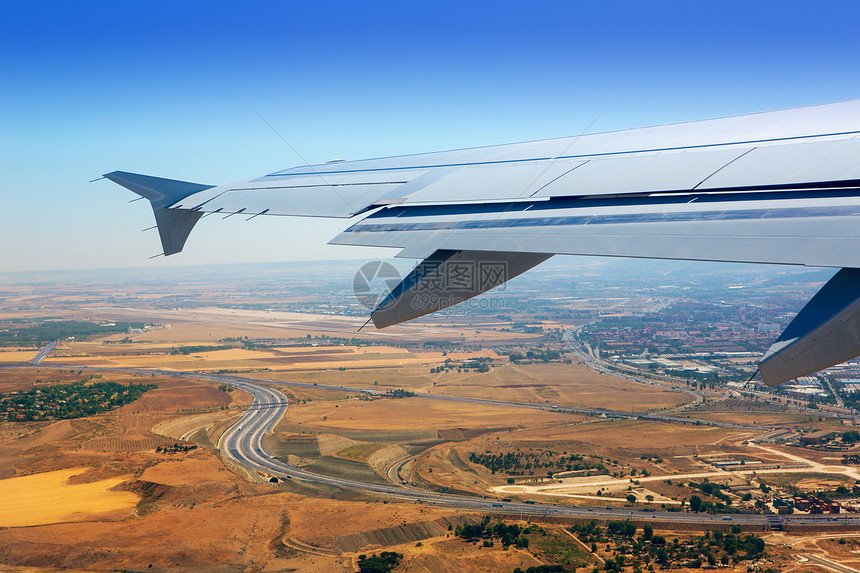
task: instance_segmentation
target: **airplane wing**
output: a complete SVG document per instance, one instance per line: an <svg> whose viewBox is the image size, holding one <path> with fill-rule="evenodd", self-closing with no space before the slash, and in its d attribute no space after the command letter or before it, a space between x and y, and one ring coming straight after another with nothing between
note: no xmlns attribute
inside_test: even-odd
<svg viewBox="0 0 860 573"><path fill-rule="evenodd" d="M206 212L250 217L280 215L354 218L358 221L332 240L334 244L397 247L400 256L423 260L370 314L379 329L445 308L491 289L556 254L590 255L823 266L842 269L813 299L767 352L759 368L766 384L776 384L860 355L860 242L860 104L859 100L797 109L525 143L357 161L342 161L293 168L227 185L209 186L117 171L104 176L150 200L166 256L180 251L194 225Z"/></svg>

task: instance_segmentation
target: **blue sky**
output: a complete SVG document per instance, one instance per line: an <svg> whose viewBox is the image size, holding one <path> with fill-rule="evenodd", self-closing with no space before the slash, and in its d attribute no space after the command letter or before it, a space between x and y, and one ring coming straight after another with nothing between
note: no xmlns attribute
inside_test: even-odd
<svg viewBox="0 0 860 573"><path fill-rule="evenodd" d="M206 219L198 225L180 256L149 260L160 248L155 232L139 233L153 221L145 202L126 203L133 195L108 181L87 181L116 169L213 184L223 183L303 163L256 114L261 114L310 162L392 155L578 134L593 122L592 132L860 98L860 46L855 39L860 6L857 2L462 2L247 2L61 2L0 2L0 223L0 271L118 267L383 256L392 252L324 246L346 222L296 218Z"/></svg>

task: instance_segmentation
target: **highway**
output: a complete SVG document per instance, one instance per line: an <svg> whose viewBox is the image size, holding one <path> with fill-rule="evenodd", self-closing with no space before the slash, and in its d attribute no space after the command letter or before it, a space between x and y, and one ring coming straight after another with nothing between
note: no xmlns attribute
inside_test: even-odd
<svg viewBox="0 0 860 573"><path fill-rule="evenodd" d="M637 413L597 408L583 408L507 401L484 398L462 397L444 395L415 393L414 397L418 398L449 401L516 408L520 408L623 419L638 419L690 425L699 425L753 430L765 432L772 431L773 427L696 419L691 418L658 414ZM324 389L384 396L387 391L355 387L294 382L275 381L222 375L194 374L193 377L205 378L222 383L252 383L292 387ZM167 375L190 375L186 372L157 371Z"/></svg>
<svg viewBox="0 0 860 573"><path fill-rule="evenodd" d="M229 383L253 395L254 402L246 414L226 432L219 443L222 453L232 461L253 471L283 479L295 479L370 492L406 500L459 509L525 515L571 517L602 519L633 519L645 521L722 525L733 524L765 527L770 525L797 524L840 525L850 527L860 526L860 516L845 514L839 517L816 515L769 516L757 514L734 514L730 516L662 511L650 511L644 509L609 507L601 509L571 506L506 502L474 496L453 495L392 485L372 484L349 479L323 475L292 466L272 456L263 449L262 440L286 413L288 406L286 398L276 390L238 378L218 375L205 375L205 377L216 376L221 383Z"/></svg>
<svg viewBox="0 0 860 573"><path fill-rule="evenodd" d="M695 396L695 401L672 409L678 411L691 408L704 401L704 393L673 384L646 379L608 366L596 356L590 346L577 340L572 329L564 330L562 338L569 348L586 366L595 371L647 385L657 386L670 390L682 392ZM834 390L829 381L826 381L827 387L838 402L837 408L826 405L819 405L816 409L795 405L788 401L782 402L786 407L805 414L820 415L824 412L831 417L847 420L853 420L858 413L844 406L844 402ZM754 395L766 401L774 399L774 394L744 388L740 391L745 394ZM711 393L712 397L717 396Z"/></svg>
<svg viewBox="0 0 860 573"><path fill-rule="evenodd" d="M223 455L233 463L245 468L253 476L259 472L261 478L275 477L286 480L292 479L367 492L409 501L464 510L531 516L571 517L601 519L633 519L641 521L685 523L703 525L743 525L763 528L776 525L824 525L850 527L860 527L860 514L843 514L838 517L827 515L792 515L732 514L728 516L713 514L674 512L624 507L589 508L566 505L499 501L493 498L449 494L392 484L384 485L315 473L286 463L265 451L262 440L288 411L288 401L282 393L267 385L276 384L323 388L380 394L384 392L337 386L316 385L297 383L283 383L217 374L205 374L158 369L91 367L74 366L76 369L133 373L147 376L160 375L210 380L219 384L229 384L247 392L253 397L253 403L241 418L223 434L217 445ZM551 410L550 406L511 403L468 398L419 395L420 397ZM68 366L51 364L48 368L68 368ZM23 365L4 365L0 368L19 368ZM690 419L678 419L689 424Z"/></svg>
<svg viewBox="0 0 860 573"><path fill-rule="evenodd" d="M60 340L58 339L51 342L41 349L34 358L30 361L29 365L40 365L43 360L56 347Z"/></svg>

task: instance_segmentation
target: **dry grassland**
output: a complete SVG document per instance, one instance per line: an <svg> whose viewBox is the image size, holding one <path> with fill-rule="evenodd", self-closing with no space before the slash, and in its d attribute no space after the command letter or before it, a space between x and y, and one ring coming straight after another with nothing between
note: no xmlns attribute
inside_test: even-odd
<svg viewBox="0 0 860 573"><path fill-rule="evenodd" d="M446 357L459 362L474 356L494 356L487 352L465 354L449 353L445 358L439 353L422 353L417 356L419 365L377 368L371 360L355 360L345 372L334 368L285 371L259 372L254 376L272 380L348 386L372 389L403 388L414 392L451 395L461 397L490 398L496 400L579 407L597 407L642 412L673 407L691 400L687 394L636 383L591 371L582 365L572 364L530 364L524 365L504 364L484 373L455 371L431 374L430 368L442 363ZM507 359L495 357L499 361Z"/></svg>
<svg viewBox="0 0 860 573"><path fill-rule="evenodd" d="M831 490L841 485L851 487L856 481L848 476L811 472L803 472L801 473L772 474L762 475L760 479L769 485L786 486L795 486L804 491L812 491Z"/></svg>
<svg viewBox="0 0 860 573"><path fill-rule="evenodd" d="M138 496L128 491L114 491L110 489L127 480L127 475L81 484L69 484L68 479L87 470L79 467L26 476L0 480L0 527L17 527L96 519L108 519L128 515L140 500Z"/></svg>
<svg viewBox="0 0 860 573"><path fill-rule="evenodd" d="M524 570L531 567L543 564L527 551L514 549L504 550L497 548L484 549L456 538L439 537L424 541L420 548L412 544L400 546L395 549L404 555L403 564L404 570L417 573L457 572L462 571L497 571L504 572L511 571L518 567Z"/></svg>
<svg viewBox="0 0 860 573"><path fill-rule="evenodd" d="M456 443L447 443L434 446L418 458L415 467L419 481L440 488L446 486L477 493L505 483L507 475L503 472L494 475L485 467L468 462L470 454L488 452L498 455L516 451L579 454L602 462L610 473L621 470L629 473L631 468L646 470L653 476L664 475L669 478L675 474L715 470L705 460L708 454L719 453L723 456L750 451L735 444L752 436L742 430L696 426L684 426L656 422L607 420L582 423L574 423L537 428L531 427L514 431L468 437ZM648 485L663 496L689 495L683 490L662 482L655 482ZM523 479L540 478L546 475L546 469L524 474ZM659 463L642 459L643 455L659 459Z"/></svg>
<svg viewBox="0 0 860 573"><path fill-rule="evenodd" d="M151 431L154 426L200 410L211 411L222 417L229 417L233 412L220 410L222 406L250 402L250 397L237 389L230 393L221 392L211 384L200 381L165 377L135 377L128 375L108 376L104 379L120 382L155 383L160 387L145 393L141 399L110 412L86 418L34 423L0 423L0 479L76 466L103 464L115 454L154 452L155 448L175 442L175 438L168 438ZM76 373L71 379L78 380ZM49 375L57 374L52 370Z"/></svg>
<svg viewBox="0 0 860 573"><path fill-rule="evenodd" d="M416 366L407 366L395 368L351 368L345 372L337 369L258 372L253 375L258 378L279 381L300 382L310 384L322 384L381 390L400 388L416 392L428 392L432 387L432 380L428 374L430 367L436 365L432 363L428 365ZM290 391L295 392L304 391L291 387Z"/></svg>
<svg viewBox="0 0 860 573"><path fill-rule="evenodd" d="M291 408L287 423L291 425L306 425L327 429L329 433L336 433L336 429L379 431L425 430L507 428L516 427L522 422L531 427L557 426L578 418L563 413L500 406L455 402L414 397L401 399L384 399L371 401L353 400L336 403L310 403Z"/></svg>
<svg viewBox="0 0 860 573"><path fill-rule="evenodd" d="M26 350L7 350L0 352L0 363L5 364L26 363L33 359L39 351L37 350L28 349Z"/></svg>
<svg viewBox="0 0 860 573"><path fill-rule="evenodd" d="M467 397L476 397L523 402L542 403L579 407L597 407L627 411L642 412L672 407L690 401L689 395L636 383L595 372L579 364L539 364L521 365L509 364L486 373L473 373L467 374L447 373L437 374L434 378L434 392Z"/></svg>
<svg viewBox="0 0 860 573"><path fill-rule="evenodd" d="M381 331L370 330L358 333L358 328L366 321L366 317L217 308L213 307L173 310L101 306L88 309L98 315L120 320L147 320L169 325L169 329L157 329L131 336L135 341L164 342L189 342L241 336L273 338L283 337L298 338L308 334L350 338L361 338L390 341L397 343L408 341L453 341L492 345L507 344L527 344L540 338L540 334L527 334L489 330L479 325L455 324L451 319L425 318L418 322L393 326ZM111 338L118 341L126 336L119 335ZM504 326L496 322L495 327Z"/></svg>
<svg viewBox="0 0 860 573"><path fill-rule="evenodd" d="M758 432L729 428L673 424L643 420L604 420L598 422L568 427L558 428L542 432L528 431L519 433L517 439L521 441L544 442L577 442L607 451L646 453L652 451L667 450L676 452L693 454L713 449L726 440L734 441L751 437Z"/></svg>
<svg viewBox="0 0 860 573"><path fill-rule="evenodd" d="M751 424L779 428L798 428L814 422L819 427L825 422L819 422L818 418L796 412L789 411L785 412L728 412L724 413L702 412L695 412L691 417L704 420L743 424Z"/></svg>
<svg viewBox="0 0 860 573"><path fill-rule="evenodd" d="M134 484L150 484L142 491L157 492L156 498L144 493L145 510L132 519L0 529L0 561L20 567L54 567L107 570L146 567L165 570L179 567L201 570L309 571L314 572L351 571L358 551L372 551L398 544L411 545L427 536L426 531L433 530L444 535L445 523L459 523L457 512L414 505L328 499L278 490L269 486L249 484L223 468L217 458L205 452L197 452L187 459L163 461L146 469ZM467 562L457 571L481 571Z"/></svg>
<svg viewBox="0 0 860 573"><path fill-rule="evenodd" d="M62 345L45 361L52 364L89 365L142 368L161 368L179 370L253 370L266 368L279 371L312 370L346 368L386 368L436 363L431 357L416 355L405 349L379 346L363 347L340 346L334 347L296 347L253 350L238 348L196 353L185 355L171 353L178 345L152 345L136 343L111 345L89 342L69 342ZM198 341L192 342L202 345L214 343Z"/></svg>

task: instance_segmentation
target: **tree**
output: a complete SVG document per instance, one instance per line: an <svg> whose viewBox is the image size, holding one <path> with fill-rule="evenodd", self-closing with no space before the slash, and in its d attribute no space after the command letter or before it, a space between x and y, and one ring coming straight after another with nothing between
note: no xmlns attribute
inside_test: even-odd
<svg viewBox="0 0 860 573"><path fill-rule="evenodd" d="M626 497L627 501L633 504L634 504L637 502L637 498L632 494L628 494Z"/></svg>
<svg viewBox="0 0 860 573"><path fill-rule="evenodd" d="M692 495L689 501L691 511L698 512L702 507L702 499L697 495Z"/></svg>
<svg viewBox="0 0 860 573"><path fill-rule="evenodd" d="M646 524L643 528L643 538L646 540L651 540L653 536L653 526L650 524Z"/></svg>

